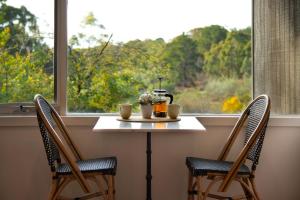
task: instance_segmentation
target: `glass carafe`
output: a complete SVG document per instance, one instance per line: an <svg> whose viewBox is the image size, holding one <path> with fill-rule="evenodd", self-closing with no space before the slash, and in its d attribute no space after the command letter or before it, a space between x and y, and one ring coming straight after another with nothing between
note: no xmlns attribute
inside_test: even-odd
<svg viewBox="0 0 300 200"><path fill-rule="evenodd" d="M167 117L167 103L168 105L167 98L171 99L169 101L169 104L171 104L173 100L173 95L169 94L166 90L162 89L155 89L153 92L153 115L156 117Z"/></svg>

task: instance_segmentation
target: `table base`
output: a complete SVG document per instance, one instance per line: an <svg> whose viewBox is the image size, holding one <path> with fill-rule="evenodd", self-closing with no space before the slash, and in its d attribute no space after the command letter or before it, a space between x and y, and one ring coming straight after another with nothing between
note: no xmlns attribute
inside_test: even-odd
<svg viewBox="0 0 300 200"><path fill-rule="evenodd" d="M146 152L147 156L147 167L146 165L147 171L146 179L147 183L146 187L147 191L146 189L147 194L146 194L147 196L146 200L152 200L152 196L151 185L152 178L151 169L151 156L152 152L151 145L151 132L147 132L147 145L146 149L147 148Z"/></svg>

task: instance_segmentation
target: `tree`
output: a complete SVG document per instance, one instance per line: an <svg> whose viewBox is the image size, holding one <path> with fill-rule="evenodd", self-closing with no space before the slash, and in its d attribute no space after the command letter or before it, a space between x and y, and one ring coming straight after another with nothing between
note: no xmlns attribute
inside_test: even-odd
<svg viewBox="0 0 300 200"><path fill-rule="evenodd" d="M148 40L150 39L142 41L138 40L130 41L123 45L122 46L120 54L121 56L119 60L119 66L122 66L122 68L126 68L134 71L133 77L138 81L140 86L140 90L146 90L150 91L155 87L157 79L160 76L167 77L169 72L169 68L165 66L161 63L161 56L164 50L166 45L164 40L160 39L154 40Z"/></svg>
<svg viewBox="0 0 300 200"><path fill-rule="evenodd" d="M209 51L213 44L217 44L226 38L228 32L224 27L217 25L212 25L210 26L209 26L201 28L196 28L191 30L190 33L192 39L196 41L197 45L198 52L203 55L206 51Z"/></svg>
<svg viewBox="0 0 300 200"><path fill-rule="evenodd" d="M100 32L106 28L103 25L99 24L97 19L94 17L93 13L89 13L83 20L81 25L85 33L80 33L72 36L69 42L69 50L68 63L69 61L68 70L69 74L68 79L68 104L71 111L87 111L89 108L88 102L92 95L94 95L92 92L92 82L93 78L96 74L99 69L100 64L99 64L102 58L103 51L109 43L105 42L103 38L106 37L101 34L97 37L93 36L96 34L89 34L94 31Z"/></svg>
<svg viewBox="0 0 300 200"><path fill-rule="evenodd" d="M174 39L166 45L166 48L164 52L163 59L164 63L170 67L173 78L174 83L179 86L189 87L194 85L194 83L197 74L201 72L201 67L199 63L199 55L197 51L197 45L195 41L188 36L183 34Z"/></svg>
<svg viewBox="0 0 300 200"><path fill-rule="evenodd" d="M233 30L229 32L225 40L218 43L212 46L210 50L204 55L205 59L204 71L208 74L213 76L220 77L225 77L229 78L234 77L241 78L245 75L250 75L251 67L250 63L251 55L251 32L250 27L242 30Z"/></svg>
<svg viewBox="0 0 300 200"><path fill-rule="evenodd" d="M17 53L15 56L10 55L5 49L1 49L0 56L0 102L10 103L11 102L24 102L31 101L34 95L35 94L40 93L50 99L53 99L53 75L47 75L44 71L44 69L34 63L35 58L34 54L21 55ZM2 32L0 35L4 34ZM4 38L0 38L0 40Z"/></svg>
<svg viewBox="0 0 300 200"><path fill-rule="evenodd" d="M30 11L28 11L26 7L22 6L20 8L16 8L6 4L6 0L0 0L0 31L2 31L6 28L9 28L10 32L10 37L5 46L8 50L10 54L18 53L23 55L29 52L33 51L41 46L41 40L42 40L37 23L36 18Z"/></svg>
<svg viewBox="0 0 300 200"><path fill-rule="evenodd" d="M47 45L42 43L42 39L40 37L36 37L39 32L36 22L36 17L23 6L21 8L17 8L7 5L5 0L0 0L0 79L0 103L31 101L35 93L40 93L50 99L53 99L53 72L45 73L45 69L48 68L53 69L53 64L52 60L53 56L53 52Z"/></svg>

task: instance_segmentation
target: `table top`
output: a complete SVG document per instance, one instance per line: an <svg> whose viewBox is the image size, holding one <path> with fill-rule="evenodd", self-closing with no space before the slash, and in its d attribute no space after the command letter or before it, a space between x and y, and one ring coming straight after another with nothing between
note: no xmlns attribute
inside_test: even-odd
<svg viewBox="0 0 300 200"><path fill-rule="evenodd" d="M176 122L160 122L156 123L142 122L126 122L117 120L118 116L100 116L96 124L93 129L94 132L153 132L202 132L207 130L205 128L196 117L188 116L180 116L181 120Z"/></svg>

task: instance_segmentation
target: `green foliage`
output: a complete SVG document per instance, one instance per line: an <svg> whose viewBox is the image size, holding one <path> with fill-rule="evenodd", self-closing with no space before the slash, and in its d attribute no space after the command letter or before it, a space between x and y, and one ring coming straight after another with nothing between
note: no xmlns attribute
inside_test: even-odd
<svg viewBox="0 0 300 200"><path fill-rule="evenodd" d="M53 83L53 73L46 73L47 68L50 72L53 68L52 57L53 59L53 50L51 51L47 45L43 44L37 39L33 37L29 37L29 33L32 34L39 32L36 23L36 18L24 7L16 8L6 5L4 1L1 1L0 14L0 93L0 103L27 102L31 102L33 97L36 93L40 93L50 99L53 99L54 84Z"/></svg>
<svg viewBox="0 0 300 200"><path fill-rule="evenodd" d="M163 57L163 61L167 67L169 67L173 78L172 81L175 86L180 86L189 87L195 85L196 73L200 73L201 69L198 63L199 57L197 50L197 43L188 36L183 34L174 39L169 43L166 46Z"/></svg>
<svg viewBox="0 0 300 200"><path fill-rule="evenodd" d="M2 0L0 8L0 31L9 28L10 32L10 37L7 42L5 47L10 54L14 54L18 53L24 55L28 52L31 52L37 50L41 44L41 38L37 24L36 17L29 11L28 11L26 7L22 6L20 8L16 8L8 5L4 2Z"/></svg>
<svg viewBox="0 0 300 200"><path fill-rule="evenodd" d="M92 12L90 12L85 18L83 22L84 25L95 25L97 21L97 20Z"/></svg>
<svg viewBox="0 0 300 200"><path fill-rule="evenodd" d="M201 28L196 28L190 31L192 39L196 41L197 45L197 48L200 54L203 54L211 48L213 44L217 44L221 41L225 39L228 32L224 27L217 25L212 25L210 26L209 26Z"/></svg>
<svg viewBox="0 0 300 200"><path fill-rule="evenodd" d="M158 50L164 48L164 42L160 40L154 41L150 40L143 42L136 40L125 44L113 45L108 45L103 55L99 56L94 56L102 50L102 48L97 47L90 49L74 49L70 51L69 62L69 72L68 91L70 98L67 100L71 111L86 111L109 112L116 111L118 104L127 101L134 103L140 92L144 90L148 90L148 85L150 86L152 81L156 78L157 74L154 72L161 72L157 58L162 52Z"/></svg>
<svg viewBox="0 0 300 200"><path fill-rule="evenodd" d="M235 77L240 78L246 75L250 76L251 66L251 60L250 62L251 54L251 33L249 28L246 29L237 31L238 30L234 30L228 33L226 39L222 41L217 44L212 45L210 51L206 52L204 56L205 60L204 71L209 75L217 77L224 77L228 78Z"/></svg>
<svg viewBox="0 0 300 200"><path fill-rule="evenodd" d="M158 88L158 77L164 77L162 87L167 89L174 94L175 101L183 106L183 112L203 112L208 113L239 112L248 102L251 98L250 92L251 84L251 32L250 28L239 30L227 30L223 27L216 25L194 29L185 34L180 35L167 43L163 39L149 40L137 40L116 44L107 42L107 34L104 33L105 27L97 21L93 13L88 13L83 22L81 32L71 37L69 43L67 94L69 112L117 112L119 103L133 103L135 112L138 108L137 98L143 93ZM0 0L0 103L31 101L35 93L40 93L52 100L54 93L53 60L54 51L44 43L36 23L36 17L24 7L16 8L6 5L5 0Z"/></svg>
<svg viewBox="0 0 300 200"><path fill-rule="evenodd" d="M249 88L251 87L251 83L250 78L237 79L233 78L221 78L215 79L210 77L204 90L207 91L207 95L213 97L214 99L212 100L217 101L222 101L227 98L231 96L237 96L241 97L241 98L244 103L248 101L250 97ZM249 94L245 96L242 95L245 94Z"/></svg>
<svg viewBox="0 0 300 200"><path fill-rule="evenodd" d="M0 55L0 102L4 103L23 102L31 102L34 95L38 93L42 94L48 98L53 100L53 90L54 92L53 83L53 75L47 75L43 70L43 69L35 65L32 61L35 60L35 55L31 55L23 56L17 54L16 56L11 56L8 52L2 51Z"/></svg>
<svg viewBox="0 0 300 200"><path fill-rule="evenodd" d="M248 103L251 99L251 95L249 91L251 87L251 83L250 78L238 79L225 79L221 78L217 79L211 77L207 79L207 84L203 90L201 90L198 88L187 88L176 91L175 99L177 103L181 104L183 108L183 112L202 113L223 113L222 109L224 105L225 100L234 97L238 98L240 104L235 112L239 112L246 107Z"/></svg>
<svg viewBox="0 0 300 200"><path fill-rule="evenodd" d="M209 103L211 102L206 100L208 100L206 97L205 92L201 91L200 89L194 88L186 88L181 90L176 92L178 93L174 96L175 102L181 105L183 110L182 111L182 112L189 113L208 113L212 111L211 108L212 104Z"/></svg>

